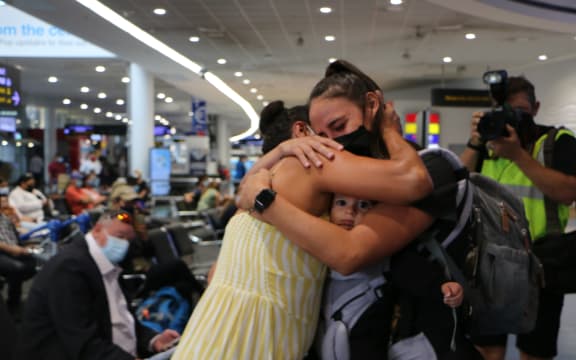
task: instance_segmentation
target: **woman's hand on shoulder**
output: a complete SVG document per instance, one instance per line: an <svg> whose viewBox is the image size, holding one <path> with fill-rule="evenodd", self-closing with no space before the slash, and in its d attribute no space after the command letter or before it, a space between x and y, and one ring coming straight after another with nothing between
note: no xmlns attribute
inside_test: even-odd
<svg viewBox="0 0 576 360"><path fill-rule="evenodd" d="M322 157L331 161L335 155L334 150L339 151L343 150L343 146L334 140L324 137L314 135L295 138L282 142L278 147L282 158L288 156L293 156L297 157L304 167L308 168L313 164L317 167L322 167L323 161Z"/></svg>
<svg viewBox="0 0 576 360"><path fill-rule="evenodd" d="M250 210L253 208L255 197L264 189L271 188L271 172L267 169L260 169L259 171L253 174L247 174L243 179L239 188L238 194L236 198L236 205L239 209Z"/></svg>

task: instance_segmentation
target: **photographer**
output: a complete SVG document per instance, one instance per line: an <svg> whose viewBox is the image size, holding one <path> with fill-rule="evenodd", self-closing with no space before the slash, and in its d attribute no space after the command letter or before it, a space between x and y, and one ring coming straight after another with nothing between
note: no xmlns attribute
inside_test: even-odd
<svg viewBox="0 0 576 360"><path fill-rule="evenodd" d="M550 224L547 220L544 197L548 198L558 205L558 216L561 229L565 228L568 218L568 207L576 198L576 140L571 132L561 128L555 137L552 167L544 167L543 145L551 127L536 124L532 118L537 114L540 104L536 99L534 87L525 77L509 77L507 83L505 72L502 82L491 86L492 96L503 109L487 113L475 112L472 119L471 136L465 149L460 158L470 171L477 171L505 185L523 201L533 241L540 239L550 233ZM560 324L564 294L545 287L540 294L538 317L535 327L530 333L518 335L517 344L522 360L533 359L550 359L557 355L557 341ZM507 334L497 336L481 337L473 339L486 359L504 359L505 355ZM501 94L501 101L497 95L495 87Z"/></svg>

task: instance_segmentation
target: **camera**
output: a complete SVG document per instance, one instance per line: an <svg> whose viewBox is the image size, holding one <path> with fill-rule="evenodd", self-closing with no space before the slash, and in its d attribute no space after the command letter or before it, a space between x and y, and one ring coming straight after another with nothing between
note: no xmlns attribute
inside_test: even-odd
<svg viewBox="0 0 576 360"><path fill-rule="evenodd" d="M508 136L509 134L506 128L507 123L516 129L522 121L531 119L531 115L520 110L512 108L506 101L507 95L507 72L504 70L496 70L483 73L483 82L490 86L490 95L494 100L496 104L492 111L485 114L480 120L477 126L477 129L483 142L488 141L504 136Z"/></svg>

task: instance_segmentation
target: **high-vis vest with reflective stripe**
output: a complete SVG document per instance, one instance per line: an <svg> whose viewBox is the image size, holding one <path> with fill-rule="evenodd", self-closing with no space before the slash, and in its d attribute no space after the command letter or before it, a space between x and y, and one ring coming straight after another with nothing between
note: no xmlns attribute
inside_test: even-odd
<svg viewBox="0 0 576 360"><path fill-rule="evenodd" d="M518 167L515 163L507 159L501 158L495 159L485 159L482 168L481 173L499 182L507 187L515 194L522 199L524 205L527 218L529 222L531 237L535 240L547 234L547 229L544 200L544 195L522 171ZM531 155L535 159L544 166L544 156L543 145L547 137L547 133L538 139ZM569 207L562 204L558 204L558 212L561 229L565 229L569 216ZM556 140L563 134L574 136L569 130L561 129L556 136Z"/></svg>

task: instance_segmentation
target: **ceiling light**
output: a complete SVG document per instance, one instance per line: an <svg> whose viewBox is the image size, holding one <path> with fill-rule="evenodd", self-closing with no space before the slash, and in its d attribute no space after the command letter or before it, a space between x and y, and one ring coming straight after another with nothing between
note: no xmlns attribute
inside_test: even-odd
<svg viewBox="0 0 576 360"><path fill-rule="evenodd" d="M164 15L166 14L166 10L162 8L157 8L153 10L153 13L157 15Z"/></svg>
<svg viewBox="0 0 576 360"><path fill-rule="evenodd" d="M71 104L71 100L67 98L65 98L62 100L62 104L67 105Z"/></svg>
<svg viewBox="0 0 576 360"><path fill-rule="evenodd" d="M269 104L269 102L267 101L263 101L262 104L264 106L268 106Z"/></svg>
<svg viewBox="0 0 576 360"><path fill-rule="evenodd" d="M336 61L338 59L336 58L330 58L328 59L329 63L332 63Z"/></svg>
<svg viewBox="0 0 576 360"><path fill-rule="evenodd" d="M328 14L332 12L332 8L328 7L322 7L319 9L321 13L326 14Z"/></svg>
<svg viewBox="0 0 576 360"><path fill-rule="evenodd" d="M28 148L33 148L34 147L34 143L32 142L28 142L27 145Z"/></svg>
<svg viewBox="0 0 576 360"><path fill-rule="evenodd" d="M118 121L122 119L122 115L118 114L116 115L115 116L115 120L119 120Z"/></svg>
<svg viewBox="0 0 576 360"><path fill-rule="evenodd" d="M80 92L85 93L91 92L90 91L90 89L88 87L84 86L83 85L80 89Z"/></svg>
<svg viewBox="0 0 576 360"><path fill-rule="evenodd" d="M122 122L124 123L128 123L129 119L128 121L128 118L124 117L123 119L122 117Z"/></svg>
<svg viewBox="0 0 576 360"><path fill-rule="evenodd" d="M189 41L192 42L199 42L200 40L201 39L197 36L191 36L190 38L189 36Z"/></svg>
<svg viewBox="0 0 576 360"><path fill-rule="evenodd" d="M117 99L116 102L116 104L120 106L125 104L125 101L122 99Z"/></svg>
<svg viewBox="0 0 576 360"><path fill-rule="evenodd" d="M243 73L239 71L237 72L236 72L233 74L237 77L242 77L243 75Z"/></svg>
<svg viewBox="0 0 576 360"><path fill-rule="evenodd" d="M448 57L445 57L441 60L445 63L450 63L454 60L451 57L447 56Z"/></svg>
<svg viewBox="0 0 576 360"><path fill-rule="evenodd" d="M335 36L331 35L328 35L324 37L325 41L330 42L335 41Z"/></svg>
<svg viewBox="0 0 576 360"><path fill-rule="evenodd" d="M4 146L7 146L8 145L8 141L4 140L3 139L1 143L3 147Z"/></svg>
<svg viewBox="0 0 576 360"><path fill-rule="evenodd" d="M390 0L390 4L393 5L401 5L403 2L403 0Z"/></svg>
<svg viewBox="0 0 576 360"><path fill-rule="evenodd" d="M7 4L3 1L0 1L0 6L4 6Z"/></svg>
<svg viewBox="0 0 576 360"><path fill-rule="evenodd" d="M163 93L159 93L156 95L157 99L162 99L166 98L166 95Z"/></svg>
<svg viewBox="0 0 576 360"><path fill-rule="evenodd" d="M88 105L84 103L80 105L80 107L83 111L84 110L88 109Z"/></svg>
<svg viewBox="0 0 576 360"><path fill-rule="evenodd" d="M171 97L167 97L163 100L167 103L171 103L175 100Z"/></svg>
<svg viewBox="0 0 576 360"><path fill-rule="evenodd" d="M51 83L56 83L58 82L58 78L55 76L52 76L48 77L48 82Z"/></svg>
<svg viewBox="0 0 576 360"><path fill-rule="evenodd" d="M159 115L155 115L154 119L157 121L159 121L163 118Z"/></svg>
<svg viewBox="0 0 576 360"><path fill-rule="evenodd" d="M93 112L97 114L101 113L102 110L100 109L102 108L96 107L93 109Z"/></svg>
<svg viewBox="0 0 576 360"><path fill-rule="evenodd" d="M130 78L126 76L124 77L122 77L121 82L124 83L128 83L130 82Z"/></svg>
<svg viewBox="0 0 576 360"><path fill-rule="evenodd" d="M101 93L98 93L97 97L100 99L105 99L107 96L107 94L103 92L99 92Z"/></svg>
<svg viewBox="0 0 576 360"><path fill-rule="evenodd" d="M95 67L95 71L101 73L106 71L106 67L105 67L101 65Z"/></svg>
<svg viewBox="0 0 576 360"><path fill-rule="evenodd" d="M476 34L472 33L467 33L466 35L465 33L465 38L469 40L477 39L476 38Z"/></svg>
<svg viewBox="0 0 576 360"><path fill-rule="evenodd" d="M258 95L257 98L257 100L263 100L264 96L263 98L263 95Z"/></svg>
<svg viewBox="0 0 576 360"><path fill-rule="evenodd" d="M253 134L258 130L259 119L259 115L247 100L241 96L217 76L206 70L199 64L188 58L140 28L98 0L76 0L76 2L84 6L102 18L147 46L154 51L166 57L196 74L201 76L219 91L240 107L244 112L250 121L250 127L245 131L228 139L232 142L237 141Z"/></svg>
<svg viewBox="0 0 576 360"><path fill-rule="evenodd" d="M217 63L222 65L227 63L227 60L223 58L219 58L217 61Z"/></svg>
<svg viewBox="0 0 576 360"><path fill-rule="evenodd" d="M255 88L251 88L250 91L252 93L257 93L258 90Z"/></svg>
<svg viewBox="0 0 576 360"><path fill-rule="evenodd" d="M108 118L111 118L115 115L111 112L106 112L105 116Z"/></svg>
<svg viewBox="0 0 576 360"><path fill-rule="evenodd" d="M19 147L23 144L19 141L16 142L16 147Z"/></svg>
<svg viewBox="0 0 576 360"><path fill-rule="evenodd" d="M248 79L244 79L243 82L243 84L248 85L252 82Z"/></svg>
<svg viewBox="0 0 576 360"><path fill-rule="evenodd" d="M547 55L543 54L542 54L538 56L538 60L542 61L546 61L548 59Z"/></svg>

